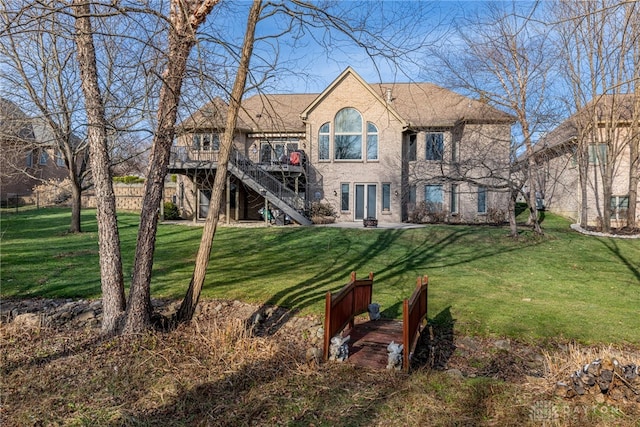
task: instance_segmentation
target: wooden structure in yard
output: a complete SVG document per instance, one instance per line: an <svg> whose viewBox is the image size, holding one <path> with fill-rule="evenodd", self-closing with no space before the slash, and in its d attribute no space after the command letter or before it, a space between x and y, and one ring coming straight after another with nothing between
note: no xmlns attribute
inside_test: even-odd
<svg viewBox="0 0 640 427"><path fill-rule="evenodd" d="M408 372L410 365L410 355L415 346L420 332L425 323L428 301L428 276L419 277L415 289L410 298L403 300L403 321L382 319L360 322L356 324L355 317L368 311L368 306L372 303L373 280L373 273L369 273L368 279L356 279L356 273L352 272L350 281L338 292L334 294L330 292L326 293L324 331L324 343L323 354L326 361L329 357L329 350L331 338L342 332L342 336L350 335L348 361L353 364L379 369L386 368L388 361L388 354L387 347L392 341L399 344L403 344L403 369Z"/></svg>

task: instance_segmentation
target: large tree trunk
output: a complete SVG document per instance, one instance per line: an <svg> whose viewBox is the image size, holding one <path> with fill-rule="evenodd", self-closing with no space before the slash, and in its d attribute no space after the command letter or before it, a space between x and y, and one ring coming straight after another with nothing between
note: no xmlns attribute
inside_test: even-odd
<svg viewBox="0 0 640 427"><path fill-rule="evenodd" d="M260 16L262 4L261 0L254 0L250 11L239 65L231 96L227 117L226 126L219 157L210 203L193 273L188 290L177 314L177 321L188 321L192 319L197 305L205 278L218 221L222 197L227 175L227 167L232 146L237 119L245 86L255 38L255 29Z"/></svg>
<svg viewBox="0 0 640 427"><path fill-rule="evenodd" d="M80 68L82 87L84 94L88 125L88 137L92 171L96 194L98 234L102 295L103 299L103 317L102 332L113 333L117 331L119 320L125 306L123 278L119 235L116 216L116 205L109 168L109 157L104 106L98 83L98 76L91 20L90 4L83 0L74 0L77 55Z"/></svg>
<svg viewBox="0 0 640 427"><path fill-rule="evenodd" d="M164 70L157 117L158 123L152 146L144 189L144 193L131 287L127 307L124 330L125 333L137 333L149 328L151 314L150 287L157 228L164 187L164 181L170 157L170 150L175 133L175 126L182 85L190 52L195 43L195 31L218 1L206 0L196 3L188 3L178 0L172 0L170 13L169 46L167 68Z"/></svg>

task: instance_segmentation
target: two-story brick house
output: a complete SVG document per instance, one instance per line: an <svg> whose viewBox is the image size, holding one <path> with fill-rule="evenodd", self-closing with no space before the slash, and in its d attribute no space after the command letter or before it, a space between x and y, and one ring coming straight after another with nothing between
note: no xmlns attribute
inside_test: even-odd
<svg viewBox="0 0 640 427"><path fill-rule="evenodd" d="M41 119L28 117L15 103L0 97L0 145L2 154L0 158L0 203L4 205L8 204L23 203L32 196L33 188L37 184L47 180L63 180L67 175L64 160L56 145L52 141L49 129Z"/></svg>
<svg viewBox="0 0 640 427"><path fill-rule="evenodd" d="M583 210L589 226L600 226L607 206L610 210L611 226L615 228L627 226L627 212L630 202L630 178L640 175L640 158L632 159L631 144L638 145L639 132L634 94L602 95L586 105L541 139L535 148L535 156L538 167L537 175L546 209L579 222ZM640 222L640 197L636 201L636 223ZM581 180L580 155L584 155ZM636 195L640 190L640 186L636 181Z"/></svg>
<svg viewBox="0 0 640 427"><path fill-rule="evenodd" d="M373 217L380 222L405 222L419 206L427 206L430 212L438 212L441 220L449 222L485 222L488 212L507 212L508 192L499 190L508 181L510 139L513 117L480 102L428 83L367 84L352 68L347 68L321 94L256 95L244 100L235 135L234 148L228 174L224 213L231 219L258 219L266 200L271 207L287 213L297 222L306 223L304 216L297 216L296 212L304 213L313 202L329 203L336 210L338 222L351 222ZM217 152L225 120L226 104L218 99L205 106L181 124L170 172L178 175L178 204L185 217L204 218L216 165Z"/></svg>

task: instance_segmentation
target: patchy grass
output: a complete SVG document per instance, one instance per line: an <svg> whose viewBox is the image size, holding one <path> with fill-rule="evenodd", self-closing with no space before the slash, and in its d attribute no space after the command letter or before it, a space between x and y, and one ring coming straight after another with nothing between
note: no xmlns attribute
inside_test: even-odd
<svg viewBox="0 0 640 427"><path fill-rule="evenodd" d="M562 338L588 343L640 343L640 241L583 236L570 230L565 219L547 214L544 223L546 235L541 238L524 229L518 241L508 238L506 229L501 227L443 226L433 225L411 230L368 230L313 227L218 228L202 297L233 299L292 308L302 314L322 314L325 292L338 289L347 281L350 270L362 276L372 270L375 274L374 300L382 305L383 316L396 318L401 315L402 300L410 295L418 276L426 274L430 276L429 317L448 311L455 320L456 332L470 335L511 337L526 341ZM42 209L2 215L1 297L100 298L99 260L97 250L97 228L94 211L83 212L83 233L71 235L66 232L69 211L56 209ZM164 224L159 227L151 291L154 297L181 298L188 284L202 228ZM119 220L125 276L130 276L139 218L134 214L119 213Z"/></svg>

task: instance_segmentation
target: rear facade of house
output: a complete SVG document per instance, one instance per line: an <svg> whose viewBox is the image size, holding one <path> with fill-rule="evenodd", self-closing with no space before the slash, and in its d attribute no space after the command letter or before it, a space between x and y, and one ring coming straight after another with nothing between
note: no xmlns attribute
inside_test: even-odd
<svg viewBox="0 0 640 427"><path fill-rule="evenodd" d="M318 206L331 207L336 222L361 222L366 219L376 219L379 223L418 222L490 222L504 220L508 205L508 191L502 190L509 178L509 155L512 117L483 103L428 83L367 84L352 68L347 68L320 94L255 95L243 101L241 114L235 130L234 143L226 178L227 184L221 212L225 221L259 220L266 206L275 219L284 218L305 225L327 212L318 212ZM176 202L183 217L201 221L206 216L214 177L217 172L217 158L226 117L226 102L217 99L203 107L182 123L172 155L170 170L177 178Z"/></svg>

